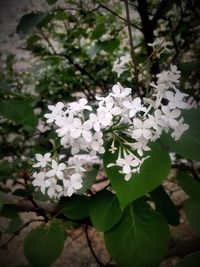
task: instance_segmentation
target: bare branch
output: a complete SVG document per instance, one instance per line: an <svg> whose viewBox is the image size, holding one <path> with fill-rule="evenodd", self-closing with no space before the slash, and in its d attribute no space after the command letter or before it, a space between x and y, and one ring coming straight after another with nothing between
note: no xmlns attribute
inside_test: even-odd
<svg viewBox="0 0 200 267"><path fill-rule="evenodd" d="M138 77L139 75L137 66L135 60L135 53L133 43L132 31L131 29L130 18L129 9L128 0L123 1L125 2L126 14L127 18L127 22L128 28L129 38L131 50L131 55L133 63L134 69L134 76L136 83L136 90L139 97L141 97L139 82Z"/></svg>
<svg viewBox="0 0 200 267"><path fill-rule="evenodd" d="M27 222L23 225L16 231L14 233L5 243L0 246L0 249L6 249L8 244L18 235L19 235L22 230L32 223L37 222L45 222L44 220L34 219L31 220Z"/></svg>
<svg viewBox="0 0 200 267"><path fill-rule="evenodd" d="M166 256L166 258L169 258L177 256L182 257L183 257L193 252L198 251L200 250L200 238L198 237L194 237L186 240L182 240L177 243L174 247L169 250Z"/></svg>
<svg viewBox="0 0 200 267"><path fill-rule="evenodd" d="M89 237L88 230L88 226L86 226L85 229L85 233L88 246L91 252L91 253L96 261L100 267L106 266L99 260L99 259L96 255L92 246L91 241Z"/></svg>
<svg viewBox="0 0 200 267"><path fill-rule="evenodd" d="M129 23L126 19L119 15L111 9L104 5L104 4L97 2L99 1L94 0L92 0L96 3L102 8L106 10L123 21L127 24L129 24ZM131 22L130 25L135 28L141 31L141 28L137 25Z"/></svg>
<svg viewBox="0 0 200 267"><path fill-rule="evenodd" d="M18 208L22 211L32 211L37 213L38 209L32 202L26 198L13 195L4 193L3 192L1 193L2 203L13 205ZM58 204L45 202L35 200L35 202L40 209L43 209L46 213L55 214L58 212Z"/></svg>

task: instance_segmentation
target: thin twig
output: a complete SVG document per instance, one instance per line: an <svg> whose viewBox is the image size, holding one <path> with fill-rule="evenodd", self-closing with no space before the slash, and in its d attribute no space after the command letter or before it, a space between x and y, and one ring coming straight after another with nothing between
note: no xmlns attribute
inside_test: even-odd
<svg viewBox="0 0 200 267"><path fill-rule="evenodd" d="M34 222L45 222L44 220L34 219L32 220L31 220L27 222L23 225L16 231L14 233L5 243L0 246L0 249L6 249L8 244L18 235L19 235L20 232L30 224Z"/></svg>
<svg viewBox="0 0 200 267"><path fill-rule="evenodd" d="M91 253L96 261L99 265L100 266L102 267L105 266L99 259L96 255L94 251L92 246L91 241L89 238L88 231L88 226L85 226L85 233L88 246L91 252Z"/></svg>
<svg viewBox="0 0 200 267"><path fill-rule="evenodd" d="M92 0L96 3L102 8L106 10L123 21L127 24L129 24L129 22L124 18L118 14L114 11L103 4L95 0ZM134 25L131 21L130 25L135 28L141 31L141 28L135 24Z"/></svg>
<svg viewBox="0 0 200 267"><path fill-rule="evenodd" d="M137 66L135 60L135 53L133 44L133 40L131 26L129 10L128 0L123 1L125 2L126 13L127 19L128 31L129 35L129 39L131 50L131 55L133 63L134 69L134 76L136 84L136 90L139 97L141 97L140 88L139 84L138 75L139 75Z"/></svg>

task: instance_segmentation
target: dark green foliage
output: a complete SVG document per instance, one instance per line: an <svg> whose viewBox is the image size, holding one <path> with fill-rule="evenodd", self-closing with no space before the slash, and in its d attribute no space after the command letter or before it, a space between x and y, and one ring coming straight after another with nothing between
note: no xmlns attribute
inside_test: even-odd
<svg viewBox="0 0 200 267"><path fill-rule="evenodd" d="M122 212L119 205L117 197L112 193L111 192L106 190L103 190L99 192L90 200L89 210L89 214L92 222L96 230L105 232L106 231L110 230L120 219L122 215Z"/></svg>
<svg viewBox="0 0 200 267"><path fill-rule="evenodd" d="M150 157L142 164L141 169L139 174L137 173L133 174L131 179L128 181L124 181L124 175L120 174L118 167L113 167L107 168L108 163L115 162L116 158L117 160L118 152L111 154L108 150L110 145L107 146L107 150L104 156L104 167L118 198L121 206L123 208L133 201L139 198L148 193L161 184L168 174L170 169L170 161L168 153L163 149L156 143L151 144L151 150L148 154Z"/></svg>
<svg viewBox="0 0 200 267"><path fill-rule="evenodd" d="M165 255L167 251L169 243L169 231L168 226L165 220L157 213L151 210L146 204L138 203L134 204L130 204L124 211L123 217L117 225L109 231L104 234L105 243L108 250L111 256L120 266L127 267L154 267L158 265Z"/></svg>
<svg viewBox="0 0 200 267"><path fill-rule="evenodd" d="M169 224L175 226L179 225L179 219L180 215L178 209L174 204L170 197L166 192L162 186L159 186L150 193L151 196L155 204L156 211L163 215Z"/></svg>
<svg viewBox="0 0 200 267"><path fill-rule="evenodd" d="M55 221L53 222L52 222L48 225L43 224L32 230L31 231L28 235L25 240L24 247L24 252L26 257L33 267L47 267L51 265L60 255L62 252L64 244L64 242L67 236L64 226L60 221Z"/></svg>

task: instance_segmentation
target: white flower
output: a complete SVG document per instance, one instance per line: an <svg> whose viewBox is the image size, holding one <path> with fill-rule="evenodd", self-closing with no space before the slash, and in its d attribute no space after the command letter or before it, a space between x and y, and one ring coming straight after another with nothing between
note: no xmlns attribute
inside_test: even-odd
<svg viewBox="0 0 200 267"><path fill-rule="evenodd" d="M135 116L137 112L141 111L145 112L147 110L141 103L141 99L138 97L136 97L132 102L126 101L123 102L124 107L130 110L129 113L129 117L131 118Z"/></svg>
<svg viewBox="0 0 200 267"><path fill-rule="evenodd" d="M51 198L56 197L54 198L58 197L58 192L59 194L62 190L62 186L57 184L57 180L55 178L51 178L50 180L49 178L50 184L50 185L47 191L48 196Z"/></svg>
<svg viewBox="0 0 200 267"><path fill-rule="evenodd" d="M141 160L138 160L140 159L134 157L133 155L129 154L130 155L126 155L124 159L122 158L118 158L116 162L117 165L121 167L122 167L122 173L126 174L125 176L125 180L128 181L131 177L131 173L134 172L135 172L135 168L140 166Z"/></svg>
<svg viewBox="0 0 200 267"><path fill-rule="evenodd" d="M161 131L161 127L165 127L166 126L166 122L161 118L162 114L161 110L160 109L156 109L158 110L155 110L154 115L152 115L148 114L149 119L151 122L153 128L157 131Z"/></svg>
<svg viewBox="0 0 200 267"><path fill-rule="evenodd" d="M109 95L115 98L123 98L127 96L131 93L132 89L130 88L126 88L122 87L122 86L119 82L112 87L112 91Z"/></svg>
<svg viewBox="0 0 200 267"><path fill-rule="evenodd" d="M137 140L141 138L142 137L148 140L149 139L151 139L152 135L152 130L150 129L152 126L152 124L150 120L148 120L148 119L143 122L143 121L137 118L134 118L133 120L134 130L132 132L132 137L136 139Z"/></svg>
<svg viewBox="0 0 200 267"><path fill-rule="evenodd" d="M88 103L87 99L83 98L81 98L78 102L74 102L69 104L70 110L73 112L79 112L85 110L87 110L92 111L92 107L88 105L85 105Z"/></svg>
<svg viewBox="0 0 200 267"><path fill-rule="evenodd" d="M118 59L115 61L113 66L112 71L117 73L117 75L119 78L121 74L126 70L126 66L125 66L131 59L130 55L128 54L123 56L122 56Z"/></svg>
<svg viewBox="0 0 200 267"><path fill-rule="evenodd" d="M70 166L72 166L78 174L79 171L79 173L82 172L86 171L83 167L84 163L85 165L85 160L82 159L77 156L73 156L72 158L71 156L68 160L69 167Z"/></svg>
<svg viewBox="0 0 200 267"><path fill-rule="evenodd" d="M71 124L73 120L73 117L71 116L66 117L66 116L64 117L60 117L60 116L56 118L55 123L55 124L60 128L55 131L57 132L59 137L61 137L67 134L69 134L69 132L71 128Z"/></svg>
<svg viewBox="0 0 200 267"><path fill-rule="evenodd" d="M182 135L185 131L189 129L189 125L185 123L184 122L183 116L178 122L178 125L174 128L174 132L170 135L175 139L175 141L179 140Z"/></svg>
<svg viewBox="0 0 200 267"><path fill-rule="evenodd" d="M46 167L47 163L50 162L51 162L51 155L50 153L46 153L44 156L41 154L36 154L35 156L38 162L37 163L32 166L34 167L42 167L42 168Z"/></svg>
<svg viewBox="0 0 200 267"><path fill-rule="evenodd" d="M71 151L72 155L74 155L78 153L79 153L80 150L84 150L89 151L87 150L88 146L88 142L82 137L77 138L79 139L73 139L70 143L71 147Z"/></svg>
<svg viewBox="0 0 200 267"><path fill-rule="evenodd" d="M82 179L80 173L75 173L73 174L72 174L69 180L63 180L64 188L63 195L66 196L70 197L71 195L79 189L82 188Z"/></svg>
<svg viewBox="0 0 200 267"><path fill-rule="evenodd" d="M148 141L144 138L140 138L138 141L132 144L133 149L136 149L139 156L141 157L143 156L143 152L145 151L149 151L151 150L147 145Z"/></svg>
<svg viewBox="0 0 200 267"><path fill-rule="evenodd" d="M60 179L63 179L63 170L67 169L66 168L66 165L63 163L58 164L55 160L52 160L52 169L46 173L46 176L49 177L56 176Z"/></svg>
<svg viewBox="0 0 200 267"><path fill-rule="evenodd" d="M103 146L103 133L101 132L96 132L93 136L92 140L90 144L92 150L96 152L93 154L97 154L95 153L97 152L101 154L105 153L105 150Z"/></svg>
<svg viewBox="0 0 200 267"><path fill-rule="evenodd" d="M185 109L189 106L188 105L185 101L182 100L188 95L180 92L181 91L176 90L176 93L170 92L172 91L167 91L165 94L165 98L169 101L168 105L170 109L180 108L181 109Z"/></svg>
<svg viewBox="0 0 200 267"><path fill-rule="evenodd" d="M179 83L180 75L180 71L178 71L176 66L175 65L171 65L171 70L169 71L164 71L159 74L157 74L157 78L158 78L157 84L163 83L168 88L174 88L175 90L175 85L173 84L177 84Z"/></svg>
<svg viewBox="0 0 200 267"><path fill-rule="evenodd" d="M44 172L36 173L36 171L33 175L34 179L35 178L32 183L35 187L39 187L42 193L45 194L45 189L49 187L50 186L50 182L47 178L47 180L45 180L45 174Z"/></svg>
<svg viewBox="0 0 200 267"><path fill-rule="evenodd" d="M113 125L112 124L112 119L113 117L111 113L107 111L109 110L106 109L106 107L102 107L104 106L100 107L97 110L97 115L99 123L104 127L109 126Z"/></svg>
<svg viewBox="0 0 200 267"><path fill-rule="evenodd" d="M162 106L162 110L163 114L161 117L166 123L169 127L174 127L178 125L178 121L176 119L180 116L181 112L181 111L177 109L171 110L170 109L168 106Z"/></svg>
<svg viewBox="0 0 200 267"><path fill-rule="evenodd" d="M92 138L92 134L90 130L92 127L92 122L89 120L88 120L83 123L82 123L80 119L76 118L74 118L70 131L70 134L72 138L78 138L82 135L86 142L91 142Z"/></svg>
<svg viewBox="0 0 200 267"><path fill-rule="evenodd" d="M46 118L47 118L47 123L51 123L59 116L63 116L65 114L63 110L62 109L64 108L64 104L60 102L59 102L55 105L57 106L50 105L49 104L48 109L52 111L52 113L48 113L43 116Z"/></svg>
<svg viewBox="0 0 200 267"><path fill-rule="evenodd" d="M92 113L90 113L89 118L92 123L93 123L93 127L96 132L99 132L101 128L101 127L100 123L99 118L96 114Z"/></svg>

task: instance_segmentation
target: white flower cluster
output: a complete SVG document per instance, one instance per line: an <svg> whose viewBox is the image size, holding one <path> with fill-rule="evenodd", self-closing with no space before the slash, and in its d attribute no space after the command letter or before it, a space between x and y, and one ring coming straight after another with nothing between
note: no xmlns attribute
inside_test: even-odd
<svg viewBox="0 0 200 267"><path fill-rule="evenodd" d="M51 153L47 153L43 156L40 154L36 154L37 163L32 166L35 168L39 168L41 172L34 172L33 175L34 179L32 183L35 187L38 187L43 194L47 193L50 198L59 198L62 196L70 196L82 187L82 176L85 169L83 168L84 162L83 158L82 161L75 156L69 158L67 164L63 163L59 163L55 160L51 158Z"/></svg>
<svg viewBox="0 0 200 267"><path fill-rule="evenodd" d="M115 60L113 66L112 71L117 73L117 77L119 78L123 72L127 70L127 65L131 60L130 54L126 54L126 55L121 56L119 59Z"/></svg>
<svg viewBox="0 0 200 267"><path fill-rule="evenodd" d="M177 141L181 136L189 127L184 121L180 111L189 107L185 100L186 94L181 93L177 88L180 77L180 73L174 65L169 71L165 71L157 75L157 82L151 84L152 92L148 98L132 97L132 88L123 88L120 82L114 85L111 92L105 97L97 97L97 105L96 110L89 105L86 99L82 98L78 101L66 105L60 102L53 106L47 106L51 112L44 115L48 123L54 123L57 133L60 138L61 145L67 148L71 148L72 156L81 152L87 152L89 156L93 157L97 155L105 153L104 140L109 138L113 141L109 150L112 153L119 153L116 162L111 163L106 167L119 166L121 174L124 174L125 180L129 180L133 173L139 172L142 164L147 157L143 153L150 150L149 142L157 140L161 135L164 130L167 134L172 129L171 136ZM50 160L49 154L44 157L37 155L39 162L33 167L42 167L44 171L34 174L35 179L32 184L40 187L43 193L47 187L47 192L49 196L69 196L82 186L82 182L81 175L84 169L82 167L68 167L63 163L59 163L54 160ZM73 166L79 166L78 162Z"/></svg>

